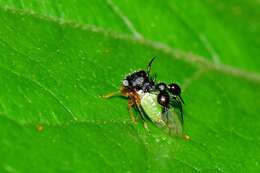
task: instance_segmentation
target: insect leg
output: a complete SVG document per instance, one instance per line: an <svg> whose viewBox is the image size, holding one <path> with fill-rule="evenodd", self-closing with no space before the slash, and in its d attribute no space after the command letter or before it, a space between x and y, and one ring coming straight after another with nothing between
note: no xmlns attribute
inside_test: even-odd
<svg viewBox="0 0 260 173"><path fill-rule="evenodd" d="M141 105L136 104L136 108L139 114L140 114L141 120L142 118L144 128L149 132L151 130L149 130L147 122L144 120L146 120L145 117L146 117L141 107L139 106Z"/></svg>
<svg viewBox="0 0 260 173"><path fill-rule="evenodd" d="M112 92L105 95L102 95L101 97L106 99L116 96L121 96L121 92L119 91L115 91L117 92Z"/></svg>
<svg viewBox="0 0 260 173"><path fill-rule="evenodd" d="M134 104L133 100L129 99L128 104L128 110L130 117L134 124L138 123L137 122L137 121L132 110Z"/></svg>

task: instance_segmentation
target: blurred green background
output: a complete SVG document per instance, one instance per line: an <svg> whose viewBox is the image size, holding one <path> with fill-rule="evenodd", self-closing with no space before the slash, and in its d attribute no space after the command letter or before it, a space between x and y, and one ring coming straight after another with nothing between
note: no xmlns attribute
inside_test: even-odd
<svg viewBox="0 0 260 173"><path fill-rule="evenodd" d="M146 1L134 0L40 0L0 0L0 150L0 172L18 173L23 172L181 172L225 173L237 172L260 172L260 64L260 3L256 0L204 0L192 1L170 0L159 1L151 0ZM127 100L116 98L108 100L100 99L100 95L117 90L124 76L135 70L145 68L150 59L156 56L152 71L157 74L158 81L177 82L183 87L185 130L191 137L190 142L170 137L159 129L150 124L151 134L144 130L141 123L135 125L130 121L127 109Z"/></svg>

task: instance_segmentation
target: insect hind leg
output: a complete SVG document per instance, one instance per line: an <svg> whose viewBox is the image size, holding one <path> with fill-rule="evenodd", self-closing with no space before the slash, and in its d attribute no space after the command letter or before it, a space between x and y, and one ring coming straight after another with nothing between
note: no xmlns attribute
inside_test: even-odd
<svg viewBox="0 0 260 173"><path fill-rule="evenodd" d="M142 109L139 105L136 105L136 109L138 112L141 118L143 123L143 127L149 132L150 132L148 125L146 121L146 117L145 114Z"/></svg>
<svg viewBox="0 0 260 173"><path fill-rule="evenodd" d="M135 124L137 123L137 120L134 115L132 110L133 108L134 107L137 111L139 114L141 120L142 120L144 128L149 132L149 129L147 124L145 120L145 116L142 110L139 105L135 103L135 101L130 99L128 103L128 109L130 116L130 117Z"/></svg>
<svg viewBox="0 0 260 173"><path fill-rule="evenodd" d="M137 122L137 120L134 115L133 111L133 107L134 103L133 100L129 100L128 103L128 111L131 119L134 124L138 123Z"/></svg>

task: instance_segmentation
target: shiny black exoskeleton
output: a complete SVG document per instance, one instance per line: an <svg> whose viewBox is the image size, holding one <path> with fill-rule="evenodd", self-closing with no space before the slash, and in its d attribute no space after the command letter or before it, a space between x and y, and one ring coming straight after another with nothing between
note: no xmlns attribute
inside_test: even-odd
<svg viewBox="0 0 260 173"><path fill-rule="evenodd" d="M170 92L174 95L180 96L181 92L181 90L179 86L180 85L178 85L174 83L170 84L168 86L169 93Z"/></svg>
<svg viewBox="0 0 260 173"><path fill-rule="evenodd" d="M178 84L174 83L168 85L168 86L164 83L160 83L156 84L155 88L160 92L157 98L158 103L165 107L169 107L168 106L170 102L170 97L169 93L173 95L174 96L178 96L181 100L183 103L181 96L180 97L181 91L181 90Z"/></svg>
<svg viewBox="0 0 260 173"><path fill-rule="evenodd" d="M158 103L164 107L168 107L170 101L170 97L168 93L166 91L162 91L158 94L157 99Z"/></svg>
<svg viewBox="0 0 260 173"><path fill-rule="evenodd" d="M135 72L129 75L123 80L122 84L123 86L128 88L128 89L136 91L143 90L144 92L148 92L155 89L155 79L151 77L150 78L150 73L151 65L154 59L154 57L149 63L146 71L142 70Z"/></svg>
<svg viewBox="0 0 260 173"><path fill-rule="evenodd" d="M174 107L179 109L181 113L181 121L183 124L183 111L182 107L184 103L182 98L181 95L181 90L178 84L174 83L167 85L164 83L157 83L155 87L159 92L159 93L157 97L157 102L161 105L163 106L163 110L165 113L169 109L170 105Z"/></svg>

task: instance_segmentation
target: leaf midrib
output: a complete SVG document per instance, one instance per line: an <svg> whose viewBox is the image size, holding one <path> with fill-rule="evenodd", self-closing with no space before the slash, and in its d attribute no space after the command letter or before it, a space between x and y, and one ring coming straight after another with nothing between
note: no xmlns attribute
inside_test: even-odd
<svg viewBox="0 0 260 173"><path fill-rule="evenodd" d="M52 23L56 24L62 27L67 27L84 31L92 32L101 34L107 37L137 44L147 46L158 51L160 51L166 54L172 58L181 60L187 63L195 65L202 69L210 70L215 71L231 76L244 79L245 80L256 83L256 84L260 85L260 74L256 72L245 70L228 65L222 64L216 64L210 61L206 58L202 56L187 52L172 47L166 44L156 41L151 40L144 38L136 38L132 36L107 29L103 28L93 25L84 24L74 21L66 21L56 17L44 15L35 12L30 10L26 10L16 9L12 7L7 7L9 6L4 7L0 6L0 10L4 12L18 15L23 16L27 16L32 17L35 19L41 20Z"/></svg>

